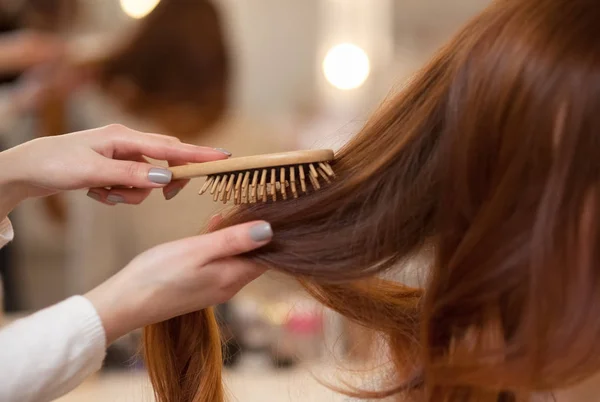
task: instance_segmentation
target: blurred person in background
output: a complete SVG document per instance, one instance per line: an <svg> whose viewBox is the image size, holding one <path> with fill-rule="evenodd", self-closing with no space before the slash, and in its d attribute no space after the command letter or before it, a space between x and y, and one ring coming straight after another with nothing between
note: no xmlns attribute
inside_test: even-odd
<svg viewBox="0 0 600 402"><path fill-rule="evenodd" d="M0 151L25 141L32 136L27 131L18 129L28 112L35 108L41 88L28 78L28 72L56 62L63 54L64 44L57 34L66 23L74 20L77 12L77 0L2 0L0 4ZM19 293L17 284L18 280L15 276L14 246L10 245L0 250L0 275L2 286L0 286L5 311L13 311L19 309Z"/></svg>
<svg viewBox="0 0 600 402"><path fill-rule="evenodd" d="M40 97L36 96L40 86L28 77L28 72L55 64L63 57L66 49L66 44L61 34L65 30L78 18L78 0L0 0L0 77L0 112L3 118L0 124L0 132L5 141L13 145L23 142L28 138L15 137L12 124L25 113L36 107Z"/></svg>

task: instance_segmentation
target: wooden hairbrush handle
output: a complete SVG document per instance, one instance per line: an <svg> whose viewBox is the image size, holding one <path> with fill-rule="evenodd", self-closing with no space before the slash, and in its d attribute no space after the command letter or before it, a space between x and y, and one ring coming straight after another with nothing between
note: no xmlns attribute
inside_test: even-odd
<svg viewBox="0 0 600 402"><path fill-rule="evenodd" d="M334 158L334 152L329 149L324 149L320 150L311 150L287 152L234 158L203 163L198 163L179 166L169 168L173 175L173 179L186 179L207 176L222 173L245 171L249 170L284 166L332 161Z"/></svg>

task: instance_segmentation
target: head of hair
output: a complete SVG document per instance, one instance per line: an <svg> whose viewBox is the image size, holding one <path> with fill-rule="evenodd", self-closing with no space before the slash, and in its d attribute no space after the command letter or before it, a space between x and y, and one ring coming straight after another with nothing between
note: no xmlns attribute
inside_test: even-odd
<svg viewBox="0 0 600 402"><path fill-rule="evenodd" d="M162 0L152 12L141 21L129 41L100 65L98 77L102 87L120 101L125 110L135 115L155 121L163 129L177 136L195 135L208 127L221 117L227 105L229 72L229 56L220 15L214 4L208 0L183 1L175 0Z"/></svg>
<svg viewBox="0 0 600 402"><path fill-rule="evenodd" d="M398 396L398 400L494 402L525 401L533 394L570 386L600 370L600 323L597 319L600 302L600 165L597 156L600 152L600 53L595 50L600 40L600 7L592 0L498 0L467 24L400 92L384 104L363 129L337 156L333 167L338 177L331 185L297 199L240 206L227 215L219 227L260 219L270 222L276 235L270 244L247 255L255 261L298 278L316 299L360 324L377 331L386 339L396 375L377 392L357 391L364 397ZM215 347L209 310L176 318L147 328L145 349L159 402L218 400L205 397L198 378L218 380L219 361L198 361ZM384 279L379 273L401 269L404 261L425 250L433 254L422 290Z"/></svg>

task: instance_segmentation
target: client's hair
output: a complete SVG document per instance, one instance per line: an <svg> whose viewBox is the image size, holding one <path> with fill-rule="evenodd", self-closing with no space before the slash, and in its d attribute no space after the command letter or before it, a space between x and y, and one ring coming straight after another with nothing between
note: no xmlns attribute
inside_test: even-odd
<svg viewBox="0 0 600 402"><path fill-rule="evenodd" d="M325 189L300 198L268 204L243 205L225 218L219 227L260 219L271 222L275 235L273 242L247 256L268 267L297 277L318 300L360 324L379 331L386 340L395 369L394 378L377 392L358 392L365 397L393 395L419 401L523 401L535 393L569 386L600 370L600 215L599 210L600 158L600 7L596 0L505 0L496 2L471 22L392 100L386 103L359 135L336 156L337 180ZM146 329L145 350L153 386L160 402L222 402L218 333L210 309L169 320ZM381 279L377 274L394 268L428 247L434 253L424 290Z"/></svg>

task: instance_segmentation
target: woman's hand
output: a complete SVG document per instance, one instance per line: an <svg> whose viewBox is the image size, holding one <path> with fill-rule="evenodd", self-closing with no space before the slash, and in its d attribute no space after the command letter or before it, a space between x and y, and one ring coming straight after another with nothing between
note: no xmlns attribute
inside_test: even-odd
<svg viewBox="0 0 600 402"><path fill-rule="evenodd" d="M94 305L104 325L108 344L135 329L177 316L202 309L228 300L244 286L262 274L265 269L249 261L234 256L256 249L268 243L273 235L270 225L265 222L251 222L203 235L172 242L158 246L138 256L127 266L114 276L90 292L86 296Z"/></svg>
<svg viewBox="0 0 600 402"><path fill-rule="evenodd" d="M162 188L166 199L172 198L188 181L171 182L171 172L166 168L154 166L146 161L145 157L167 161L172 166L189 162L202 162L227 158L230 154L226 151L184 144L174 137L138 132L119 125L111 125L106 127L53 137L46 137L37 139L0 153L0 219L22 200L29 197L47 196L61 191L90 188L88 195L95 200L111 205L118 203L138 204L144 200L153 188Z"/></svg>

